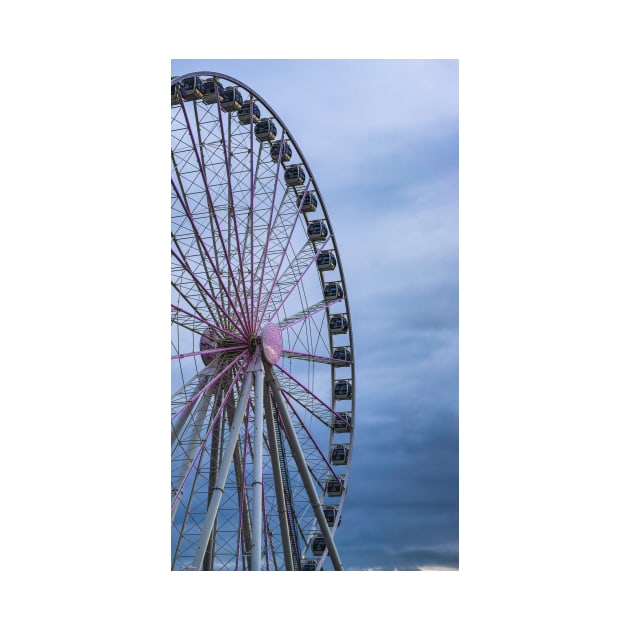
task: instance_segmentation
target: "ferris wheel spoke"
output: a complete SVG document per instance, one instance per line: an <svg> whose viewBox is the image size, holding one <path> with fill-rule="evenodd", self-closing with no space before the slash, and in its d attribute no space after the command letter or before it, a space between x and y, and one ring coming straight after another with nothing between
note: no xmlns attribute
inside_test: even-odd
<svg viewBox="0 0 630 630"><path fill-rule="evenodd" d="M248 328L251 329L252 325L251 315L249 311L247 297L245 290L246 284L244 274L244 265L238 229L238 224L236 214L236 210L232 180L232 152L229 146L232 137L231 130L228 130L228 140L226 143L226 136L221 109L219 106L219 122L221 130L226 172L226 177L228 192L228 223L230 217L232 217L238 256L241 281L241 286L244 293L245 303L244 308L240 298L240 292L236 292L248 323ZM231 126L231 118L228 114L228 125Z"/></svg>
<svg viewBox="0 0 630 630"><path fill-rule="evenodd" d="M183 106L184 115L191 143L197 162L198 168L202 178L210 212L215 222L223 249L223 251L231 279L235 286L238 284L235 278L231 263L231 259L229 250L226 246L220 227L210 192L210 187L208 183L205 166L202 160L194 136L186 110ZM229 171L229 164L227 160L227 154L225 154L226 160L228 186L230 193L230 199L232 199L230 178ZM242 312L246 313L247 309L243 307L238 291L236 294ZM239 259L241 263L241 276L244 282L242 267L242 258L240 255L240 245L237 238L237 245L239 249ZM188 208L184 206L193 224L192 217ZM206 251L206 254L211 261L212 259ZM222 120L220 116L221 126L223 131ZM225 135L223 139L225 146ZM227 294L230 294L228 290Z"/></svg>
<svg viewBox="0 0 630 630"><path fill-rule="evenodd" d="M293 326L313 316L323 310L341 301L344 298L338 298L334 300L328 300L324 299L307 307L301 311L284 319L278 323L278 327L282 330Z"/></svg>
<svg viewBox="0 0 630 630"><path fill-rule="evenodd" d="M203 239L201 238L199 230L186 202L172 180L171 180L175 191L189 221L195 238L202 248L206 258L210 263L213 271L220 284L223 291L223 295L227 297L234 312L241 323L242 327L246 329L245 322L240 318L238 309L231 298L231 293L225 285L222 276L217 267L213 258L208 251ZM229 275L234 282L233 272L229 260L227 260L227 266L229 271ZM237 292L237 298L240 305L240 298ZM212 214L216 221L216 216L213 210ZM222 312L225 312L221 305ZM222 236L221 241L223 242Z"/></svg>
<svg viewBox="0 0 630 630"><path fill-rule="evenodd" d="M207 350L177 355L174 355L170 358L173 360L196 356L205 356L222 353L245 349L248 345L239 345L235 346L230 346L222 348L211 350Z"/></svg>
<svg viewBox="0 0 630 630"><path fill-rule="evenodd" d="M175 304L171 304L171 308L177 313L171 317L171 322L198 334L203 334L204 328L202 332L196 328L195 322L200 322L211 328L220 332L240 342L244 342L245 338L229 330L220 327L205 319L186 310Z"/></svg>
<svg viewBox="0 0 630 630"><path fill-rule="evenodd" d="M217 382L218 382L223 375L239 361L245 356L245 352L241 352L238 356L223 369L218 375L213 378L194 395L188 400L184 402L180 400L178 401L181 405L178 410L172 416L172 421L178 416L186 411L189 407L195 403L198 398Z"/></svg>
<svg viewBox="0 0 630 630"><path fill-rule="evenodd" d="M193 456L192 457L189 451L183 455L178 455L172 456L173 462L182 459L186 463L185 468L180 469L180 475L174 484L176 488L172 502L172 515L174 516L183 492L192 471L195 466L200 462L202 454L206 448L208 438L213 434L216 425L230 399L230 396L245 366L242 366L227 389L222 401L219 405L217 410L208 427L202 440L199 436ZM178 452L182 451L181 447Z"/></svg>
<svg viewBox="0 0 630 630"><path fill-rule="evenodd" d="M264 286L266 267L269 254L269 245L271 241L272 231L272 227L275 227L278 218L287 194L289 190L286 190L274 216L274 212L276 209L276 202L278 187L279 175L281 168L282 161L281 157L284 144L284 130L283 128L280 140L280 155L275 168L275 172L273 178L273 189L269 206L269 217L267 223L267 234L265 240L264 250L261 259L262 265L262 269L260 277L260 284L261 288ZM262 291L259 291L257 299L257 303L255 317L256 322L260 323L259 313Z"/></svg>
<svg viewBox="0 0 630 630"><path fill-rule="evenodd" d="M335 418L345 422L345 419L341 416L332 408L324 402L311 390L278 364L276 364L274 374L283 391L302 406L306 410L328 427L332 428L334 424Z"/></svg>
<svg viewBox="0 0 630 630"><path fill-rule="evenodd" d="M327 549L336 570L344 570L329 528L306 461L296 434L293 428L284 398L271 368L267 366L266 371L273 393L273 397L283 422L283 426L304 486L306 490L314 513L325 541Z"/></svg>
<svg viewBox="0 0 630 630"><path fill-rule="evenodd" d="M282 356L286 358L303 360L311 362L322 363L338 367L347 367L351 365L352 361L338 359L328 356L314 355L314 354L298 352L293 350L282 350Z"/></svg>
<svg viewBox="0 0 630 630"><path fill-rule="evenodd" d="M327 239L317 250L309 240L295 256L291 262L269 291L269 298L267 304L271 304L271 308L275 308L268 319L273 320L300 283L310 268L327 244L329 239ZM265 315L267 311L267 306L261 317L261 321L265 319ZM275 301L275 295L276 291L279 295L279 299ZM278 305L273 302L280 302Z"/></svg>
<svg viewBox="0 0 630 630"><path fill-rule="evenodd" d="M219 315L210 305L207 299L205 291L197 292L193 287L198 288L196 282L190 278L186 271L180 267L178 270L178 282L170 281L173 287L186 302L201 316L203 316L199 309L199 305L192 304L192 296L189 297L188 293L197 294L203 301L206 308L205 312L210 314L217 325L225 325L225 323L220 321ZM208 271L205 258L199 249L199 256L202 258L203 264L204 275L208 282L208 286L213 297L211 301L215 305L217 302L217 297L214 286L212 281L212 277ZM172 231L171 238L182 260L186 260L186 254L184 253L176 235ZM221 311L225 312L223 295L219 290L221 301ZM173 269L173 274L177 270Z"/></svg>
<svg viewBox="0 0 630 630"><path fill-rule="evenodd" d="M313 436L309 431L305 423L297 412L291 401L291 399L287 392L280 390L285 400L286 404L288 404L294 416L298 421L301 429L306 435L308 439L323 462L333 476L338 479L338 476L330 463L328 458L321 449ZM308 408L307 411L311 411Z"/></svg>
<svg viewBox="0 0 630 630"><path fill-rule="evenodd" d="M211 299L216 306L224 315L233 326L243 334L246 329L237 324L222 307L213 295L211 291L207 288L192 270L188 264L183 260L172 250L172 254L181 266L191 277L199 289ZM239 317L239 321L241 321Z"/></svg>

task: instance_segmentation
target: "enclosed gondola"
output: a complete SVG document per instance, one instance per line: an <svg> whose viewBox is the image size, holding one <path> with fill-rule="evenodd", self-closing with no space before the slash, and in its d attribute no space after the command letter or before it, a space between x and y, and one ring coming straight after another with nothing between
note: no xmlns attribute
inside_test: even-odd
<svg viewBox="0 0 630 630"><path fill-rule="evenodd" d="M243 102L243 98L240 92L237 88L232 86L224 89L224 98L221 104L221 108L226 112L239 111L242 107Z"/></svg>
<svg viewBox="0 0 630 630"><path fill-rule="evenodd" d="M284 177L286 184L290 186L297 186L303 184L306 178L306 174L303 168L299 165L291 165L285 170Z"/></svg>
<svg viewBox="0 0 630 630"><path fill-rule="evenodd" d="M276 127L274 123L271 119L264 119L256 123L254 132L257 140L261 142L266 141L271 141L275 139L277 132Z"/></svg>
<svg viewBox="0 0 630 630"><path fill-rule="evenodd" d="M329 320L329 329L332 334L343 334L348 332L348 320L345 314L338 314L332 316Z"/></svg>
<svg viewBox="0 0 630 630"><path fill-rule="evenodd" d="M348 400L352 398L352 383L348 380L341 380L335 382L334 393L336 400Z"/></svg>
<svg viewBox="0 0 630 630"><path fill-rule="evenodd" d="M181 92L182 98L186 101L190 101L202 98L203 95L202 90L202 80L198 77L194 76L183 79L181 85Z"/></svg>
<svg viewBox="0 0 630 630"><path fill-rule="evenodd" d="M333 359L348 362L352 361L351 352L350 347L339 347L334 349L333 355Z"/></svg>
<svg viewBox="0 0 630 630"><path fill-rule="evenodd" d="M327 523L331 528L334 524L335 520L337 516L338 510L336 506L324 506L323 509L324 515ZM341 523L341 517L338 524L339 526Z"/></svg>
<svg viewBox="0 0 630 630"><path fill-rule="evenodd" d="M307 230L308 239L311 241L317 241L324 240L328 235L328 229L326 225L325 221L320 219L315 221L309 222Z"/></svg>
<svg viewBox="0 0 630 630"><path fill-rule="evenodd" d="M339 299L343 298L344 294L341 282L336 281L326 283L324 290L324 298L326 301L330 301Z"/></svg>
<svg viewBox="0 0 630 630"><path fill-rule="evenodd" d="M257 104L252 101L248 100L243 102L242 107L238 112L238 119L241 124L245 125L253 123L257 123L260 119L260 110Z"/></svg>
<svg viewBox="0 0 630 630"><path fill-rule="evenodd" d="M352 413L346 412L339 412L337 416L335 416L334 423L334 433L347 433L352 431Z"/></svg>
<svg viewBox="0 0 630 630"><path fill-rule="evenodd" d="M315 193L311 191L308 191L303 193L298 194L297 201L297 206L304 212L311 212L316 210L318 204L317 199Z"/></svg>
<svg viewBox="0 0 630 630"><path fill-rule="evenodd" d="M328 496L340 496L345 488L345 482L343 476L339 476L331 479L327 483L327 488L326 486Z"/></svg>
<svg viewBox="0 0 630 630"><path fill-rule="evenodd" d="M317 258L317 266L318 270L322 271L335 270L337 262L336 258L332 250L327 250L320 253Z"/></svg>
<svg viewBox="0 0 630 630"><path fill-rule="evenodd" d="M173 106L178 104L179 102L179 98L178 96L181 85L180 83L176 83L172 85L171 86L171 105Z"/></svg>
<svg viewBox="0 0 630 630"><path fill-rule="evenodd" d="M208 79L204 81L201 92L203 93L202 100L207 104L212 104L224 101L224 87L220 82L214 79Z"/></svg>
<svg viewBox="0 0 630 630"><path fill-rule="evenodd" d="M326 549L326 544L325 539L320 533L313 538L312 545L312 551L313 555L317 556L321 556Z"/></svg>
<svg viewBox="0 0 630 630"><path fill-rule="evenodd" d="M301 571L316 571L317 569L318 561L314 559L307 559L303 562Z"/></svg>
<svg viewBox="0 0 630 630"><path fill-rule="evenodd" d="M346 465L348 461L349 451L349 447L345 444L334 444L331 450L331 463L334 465Z"/></svg>
<svg viewBox="0 0 630 630"><path fill-rule="evenodd" d="M286 140L279 140L272 143L270 150L270 156L273 162L277 163L277 162L282 151L281 161L284 162L288 161L292 155L292 150L290 146Z"/></svg>

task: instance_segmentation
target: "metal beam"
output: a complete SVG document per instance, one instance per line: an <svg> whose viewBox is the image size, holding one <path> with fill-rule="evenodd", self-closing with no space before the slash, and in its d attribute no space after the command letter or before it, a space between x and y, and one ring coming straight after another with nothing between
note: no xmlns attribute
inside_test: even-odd
<svg viewBox="0 0 630 630"><path fill-rule="evenodd" d="M252 385L253 373L248 371L235 413L228 443L224 452L220 468L217 477L217 484L213 490L212 496L198 543L197 551L192 566L192 570L200 570L209 540L214 527L218 509L234 454Z"/></svg>
<svg viewBox="0 0 630 630"><path fill-rule="evenodd" d="M278 410L283 420L286 434L303 483L308 495L322 534L326 542L327 550L331 558L335 570L344 570L327 522L305 459L302 452L298 439L290 419L288 411L280 389L271 366L265 365L267 379L271 385Z"/></svg>
<svg viewBox="0 0 630 630"><path fill-rule="evenodd" d="M271 400L269 389L269 383L266 379L266 385L263 396L264 406L266 419L269 450L273 473L278 514L280 525L285 567L287 571L294 571L286 508L280 465Z"/></svg>

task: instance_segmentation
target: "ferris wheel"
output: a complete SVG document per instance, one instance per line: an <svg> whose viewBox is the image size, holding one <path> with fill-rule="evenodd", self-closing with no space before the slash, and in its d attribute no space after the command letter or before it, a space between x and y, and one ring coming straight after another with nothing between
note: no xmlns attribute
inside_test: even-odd
<svg viewBox="0 0 630 630"><path fill-rule="evenodd" d="M171 430L172 570L343 570L335 540L346 495L353 447L355 390L353 341L348 294L334 231L317 183L294 137L273 109L255 91L235 79L215 72L196 72L171 79L172 146L172 421Z"/></svg>

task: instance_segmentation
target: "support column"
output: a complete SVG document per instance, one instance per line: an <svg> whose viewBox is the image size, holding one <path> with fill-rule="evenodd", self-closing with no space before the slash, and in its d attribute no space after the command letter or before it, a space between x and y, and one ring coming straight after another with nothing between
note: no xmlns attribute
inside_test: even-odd
<svg viewBox="0 0 630 630"><path fill-rule="evenodd" d="M197 551L192 565L194 570L200 570L206 550L215 522L218 509L234 454L251 389L253 376L250 370L247 374L235 413L229 440L224 451L222 460L217 477L217 485L215 486L199 540Z"/></svg>
<svg viewBox="0 0 630 630"><path fill-rule="evenodd" d="M275 490L281 534L284 558L285 560L285 569L288 571L294 571L293 559L293 555L290 541L287 512L285 501L281 470L276 437L271 399L268 386L270 382L266 381L266 386L264 390L264 405L266 420L270 457L273 471Z"/></svg>
<svg viewBox="0 0 630 630"><path fill-rule="evenodd" d="M251 555L252 561L252 570L261 571L262 537L263 489L263 393L264 371L259 356L254 375L254 435L253 472L252 492L253 496L252 541Z"/></svg>
<svg viewBox="0 0 630 630"><path fill-rule="evenodd" d="M265 369L268 380L271 384L276 404L283 421L287 437L303 483L309 497L309 501L317 519L322 534L325 539L328 553L331 558L335 570L344 570L327 522L306 461L304 457L296 434L290 419L285 402L271 366L266 365Z"/></svg>

